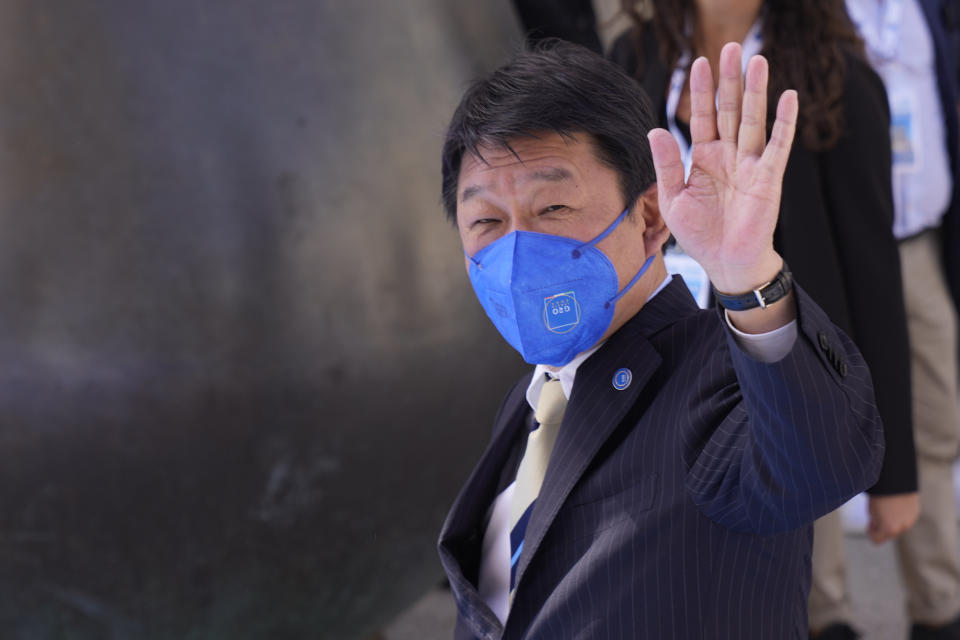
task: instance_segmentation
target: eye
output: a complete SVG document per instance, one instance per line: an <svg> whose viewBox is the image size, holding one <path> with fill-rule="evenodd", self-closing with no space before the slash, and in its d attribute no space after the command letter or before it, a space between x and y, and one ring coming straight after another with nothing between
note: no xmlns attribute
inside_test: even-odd
<svg viewBox="0 0 960 640"><path fill-rule="evenodd" d="M478 226L482 226L495 224L500 222L500 220L493 218L479 218L470 223L470 227L474 228Z"/></svg>
<svg viewBox="0 0 960 640"><path fill-rule="evenodd" d="M541 214L549 213L558 211L568 208L564 205L558 205L551 205L541 210Z"/></svg>

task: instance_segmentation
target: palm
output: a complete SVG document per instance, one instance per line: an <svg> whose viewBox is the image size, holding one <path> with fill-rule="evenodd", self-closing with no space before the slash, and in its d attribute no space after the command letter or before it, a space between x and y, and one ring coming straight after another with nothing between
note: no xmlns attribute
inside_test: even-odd
<svg viewBox="0 0 960 640"><path fill-rule="evenodd" d="M796 122L796 98L793 92L785 93L778 106L777 120L770 143L766 144L766 63L758 56L750 62L745 92L741 92L740 45L727 45L722 54L718 112L714 107L713 80L706 60L697 60L691 70L691 134L693 141L692 168L685 184L678 148L669 133L659 129L651 135L651 144L657 173L661 211L668 226L684 250L701 264L720 290L738 290L744 286L755 286L758 272L769 273L769 264L777 258L771 243L779 209L782 179Z"/></svg>
<svg viewBox="0 0 960 640"><path fill-rule="evenodd" d="M704 264L748 264L757 259L763 246L758 246L757 237L772 237L779 205L778 185L763 180L757 160L750 158L736 162L736 151L729 143L717 140L703 145L695 150L693 167L685 189L669 202L663 212L668 225L684 249Z"/></svg>

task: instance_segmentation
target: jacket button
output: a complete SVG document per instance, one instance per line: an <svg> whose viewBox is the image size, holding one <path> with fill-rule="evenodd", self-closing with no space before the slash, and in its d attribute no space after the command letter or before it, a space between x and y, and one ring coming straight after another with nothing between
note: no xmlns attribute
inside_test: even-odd
<svg viewBox="0 0 960 640"><path fill-rule="evenodd" d="M840 364L838 371L842 377L846 376L848 372L848 367L847 363L842 361Z"/></svg>
<svg viewBox="0 0 960 640"><path fill-rule="evenodd" d="M828 351L830 347L830 343L825 333L821 331L818 334L818 341L820 346L824 351Z"/></svg>

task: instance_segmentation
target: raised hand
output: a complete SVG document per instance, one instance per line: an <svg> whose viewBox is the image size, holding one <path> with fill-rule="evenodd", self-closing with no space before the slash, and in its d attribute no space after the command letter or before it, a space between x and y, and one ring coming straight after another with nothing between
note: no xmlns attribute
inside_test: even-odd
<svg viewBox="0 0 960 640"><path fill-rule="evenodd" d="M693 64L690 74L691 106L692 168L686 183L678 145L669 132L659 128L651 131L649 137L657 177L659 202L662 215L683 250L702 265L716 288L726 293L745 293L775 278L783 262L773 247L773 234L778 216L783 177L796 126L798 103L796 91L786 91L781 95L770 141L766 142L766 118L768 66L763 56L755 56L749 61L744 91L741 70L741 46L729 42L721 52L719 93L715 93L713 78L707 59L699 58Z"/></svg>

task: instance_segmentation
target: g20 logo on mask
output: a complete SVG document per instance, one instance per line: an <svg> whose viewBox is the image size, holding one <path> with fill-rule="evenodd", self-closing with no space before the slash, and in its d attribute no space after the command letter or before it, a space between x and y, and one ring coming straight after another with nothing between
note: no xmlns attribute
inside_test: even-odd
<svg viewBox="0 0 960 640"><path fill-rule="evenodd" d="M545 325L548 330L555 333L567 333L575 328L580 323L580 307L576 300L575 291L569 291L544 298L543 316Z"/></svg>

